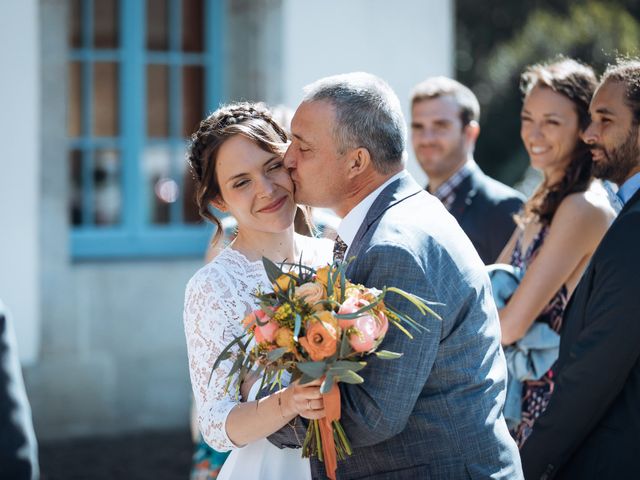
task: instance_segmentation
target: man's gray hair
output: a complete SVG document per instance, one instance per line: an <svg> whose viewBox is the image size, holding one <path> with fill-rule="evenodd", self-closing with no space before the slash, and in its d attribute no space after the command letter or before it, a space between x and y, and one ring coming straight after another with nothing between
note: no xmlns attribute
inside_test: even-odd
<svg viewBox="0 0 640 480"><path fill-rule="evenodd" d="M372 74L358 72L327 77L321 79L305 87L303 102L328 101L336 110L336 123L334 127L334 137L340 154L351 148L363 147L369 150L375 170L383 174L391 173L404 162L406 127L399 100L387 83Z"/></svg>

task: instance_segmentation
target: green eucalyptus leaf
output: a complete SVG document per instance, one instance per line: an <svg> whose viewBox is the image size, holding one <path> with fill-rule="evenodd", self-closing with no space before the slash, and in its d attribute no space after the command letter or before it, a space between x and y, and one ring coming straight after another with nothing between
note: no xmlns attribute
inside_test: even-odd
<svg viewBox="0 0 640 480"><path fill-rule="evenodd" d="M356 373L350 370L345 370L344 374L340 375L339 377L339 381L346 383L353 384L359 384L364 382L364 379Z"/></svg>
<svg viewBox="0 0 640 480"><path fill-rule="evenodd" d="M300 332L302 324L302 319L300 315L296 311L295 316L295 321L293 334L293 338L295 342L298 342L298 339Z"/></svg>
<svg viewBox="0 0 640 480"><path fill-rule="evenodd" d="M324 394L328 394L331 390L334 384L334 376L330 373L328 373L320 388L320 393Z"/></svg>
<svg viewBox="0 0 640 480"><path fill-rule="evenodd" d="M289 349L285 347L281 347L271 351L267 353L267 361L272 362L276 361L277 360L283 356L288 350Z"/></svg>
<svg viewBox="0 0 640 480"><path fill-rule="evenodd" d="M315 379L320 378L326 372L327 365L323 360L318 362L298 362L296 365L299 370L304 374L314 378Z"/></svg>

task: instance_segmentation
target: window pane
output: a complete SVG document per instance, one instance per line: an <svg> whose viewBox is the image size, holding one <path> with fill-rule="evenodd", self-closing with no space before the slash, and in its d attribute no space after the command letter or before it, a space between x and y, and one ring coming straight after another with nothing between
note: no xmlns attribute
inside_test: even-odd
<svg viewBox="0 0 640 480"><path fill-rule="evenodd" d="M81 106L82 98L82 64L79 62L72 62L69 64L68 81L68 135L71 137L77 137L81 135L82 115L82 110Z"/></svg>
<svg viewBox="0 0 640 480"><path fill-rule="evenodd" d="M145 176L145 189L150 200L149 205L148 222L155 224L168 224L170 221L170 205L177 200L178 192L178 185L171 177L171 151L169 146L155 145L145 147L143 159L144 164L143 169Z"/></svg>
<svg viewBox="0 0 640 480"><path fill-rule="evenodd" d="M203 47L204 15L203 0L183 0L182 31L182 47L184 51L191 52L203 52Z"/></svg>
<svg viewBox="0 0 640 480"><path fill-rule="evenodd" d="M202 119L204 110L204 69L200 66L188 66L183 68L183 93L182 97L183 101L183 136L188 137L197 129L199 124Z"/></svg>
<svg viewBox="0 0 640 480"><path fill-rule="evenodd" d="M96 63L94 66L94 89L93 93L94 99L93 109L94 115L94 134L97 136L118 136L118 65L115 63Z"/></svg>
<svg viewBox="0 0 640 480"><path fill-rule="evenodd" d="M195 199L196 189L195 179L193 178L193 174L187 162L182 162L185 166L183 177L183 221L188 224L194 224L203 223L203 221L199 214Z"/></svg>
<svg viewBox="0 0 640 480"><path fill-rule="evenodd" d="M118 48L118 4L117 0L96 0L94 3L94 45L96 49L106 48L104 49Z"/></svg>
<svg viewBox="0 0 640 480"><path fill-rule="evenodd" d="M121 170L119 154L116 150L96 150L94 158L94 208L95 216L94 221L96 225L112 225L120 223L122 206L121 177Z"/></svg>
<svg viewBox="0 0 640 480"><path fill-rule="evenodd" d="M150 137L160 137L165 138L169 136L169 68L165 65L148 65L147 70L147 135Z"/></svg>
<svg viewBox="0 0 640 480"><path fill-rule="evenodd" d="M168 50L169 46L168 13L168 0L149 0L146 2L147 10L147 48L150 50L160 50L164 51Z"/></svg>
<svg viewBox="0 0 640 480"><path fill-rule="evenodd" d="M82 152L79 150L71 150L69 153L70 190L69 207L69 213L71 224L75 226L82 225L83 212L82 195Z"/></svg>
<svg viewBox="0 0 640 480"><path fill-rule="evenodd" d="M71 48L82 48L82 24L81 20L82 16L82 0L71 0L69 7L69 12L70 16L69 23L70 21L69 30L69 44Z"/></svg>

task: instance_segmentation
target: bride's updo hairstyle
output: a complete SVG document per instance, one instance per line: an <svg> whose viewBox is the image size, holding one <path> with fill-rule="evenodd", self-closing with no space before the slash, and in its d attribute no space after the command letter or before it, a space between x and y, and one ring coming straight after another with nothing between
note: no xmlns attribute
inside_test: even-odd
<svg viewBox="0 0 640 480"><path fill-rule="evenodd" d="M537 64L527 67L520 77L520 89L524 98L536 87L547 88L567 98L573 103L578 119L579 128L582 133L590 124L589 105L597 84L597 79L592 68L572 59L562 57L549 63ZM540 185L529 200L525 204L523 213L515 216L516 221L521 225L530 221L537 220L544 225L549 225L562 200L571 193L587 191L592 178L592 159L590 151L582 139L578 138L569 164L566 168L563 178L555 184L548 184L546 180Z"/></svg>
<svg viewBox="0 0 640 480"><path fill-rule="evenodd" d="M236 135L241 135L254 142L264 151L283 156L287 148L289 139L285 130L275 122L270 111L263 104L242 102L223 106L214 112L201 122L199 128L191 137L191 142L188 153L188 159L196 184L195 200L201 217L214 223L217 228L212 243L214 244L219 240L223 233L222 225L219 219L211 213L210 206L213 201L220 198L220 189L216 173L216 164L218 151L225 141Z"/></svg>

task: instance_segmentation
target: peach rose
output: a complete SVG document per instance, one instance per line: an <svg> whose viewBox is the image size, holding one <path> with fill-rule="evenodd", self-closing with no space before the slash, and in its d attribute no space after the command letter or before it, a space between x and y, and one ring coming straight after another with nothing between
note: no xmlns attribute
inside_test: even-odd
<svg viewBox="0 0 640 480"><path fill-rule="evenodd" d="M376 322L378 328L376 336L376 340L378 340L382 337L386 335L388 328L389 324L386 315L382 312L378 312Z"/></svg>
<svg viewBox="0 0 640 480"><path fill-rule="evenodd" d="M318 282L310 282L295 288L295 295L302 299L308 304L312 306L324 298L325 294L325 290L323 285Z"/></svg>
<svg viewBox="0 0 640 480"><path fill-rule="evenodd" d="M351 329L350 328L349 342L354 351L362 353L367 352L373 349L379 332L379 327L376 318L370 315L364 315L355 319L354 323Z"/></svg>
<svg viewBox="0 0 640 480"><path fill-rule="evenodd" d="M273 285L274 291L281 292L285 292L288 290L290 283L295 282L294 278L298 276L293 272L288 275L283 274L279 276L276 280Z"/></svg>
<svg viewBox="0 0 640 480"><path fill-rule="evenodd" d="M320 361L334 354L337 348L337 327L328 322L320 320L311 320L307 326L306 336L300 337L299 341L313 361Z"/></svg>

